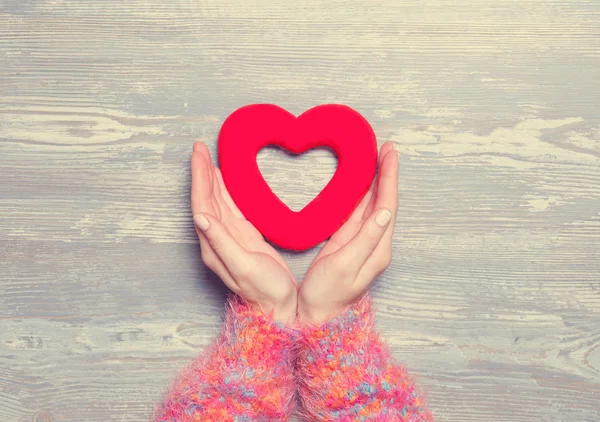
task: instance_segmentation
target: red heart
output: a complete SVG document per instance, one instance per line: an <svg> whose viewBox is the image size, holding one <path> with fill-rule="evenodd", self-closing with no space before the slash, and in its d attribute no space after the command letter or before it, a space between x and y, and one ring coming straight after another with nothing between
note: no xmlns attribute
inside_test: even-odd
<svg viewBox="0 0 600 422"><path fill-rule="evenodd" d="M257 104L245 106L233 112L225 121L220 131L218 149L220 165L225 184L233 199L247 219L269 240L286 249L305 250L328 238L345 222L369 188L376 171L377 151L376 137L368 121L356 111L345 105L319 105L296 117L284 109L272 104ZM307 205L300 211L293 211L273 193L261 174L256 160L258 152L267 145L277 145L298 155L314 147L330 147L338 157L338 166L333 177L323 190Z"/></svg>

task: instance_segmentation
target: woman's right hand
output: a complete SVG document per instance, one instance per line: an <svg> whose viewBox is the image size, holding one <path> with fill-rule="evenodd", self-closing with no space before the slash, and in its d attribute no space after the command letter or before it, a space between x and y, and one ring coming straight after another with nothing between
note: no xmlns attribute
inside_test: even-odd
<svg viewBox="0 0 600 422"><path fill-rule="evenodd" d="M398 202L397 194L398 176L398 154L392 142L386 142L381 148L378 161L379 171L376 181L351 216L324 246L309 269L301 285L298 298L298 315L304 321L316 324L324 322L339 315L365 294L372 283L390 264L392 256L392 242Z"/></svg>
<svg viewBox="0 0 600 422"><path fill-rule="evenodd" d="M192 185L191 192L191 206L197 233L200 241L202 257L205 264L218 275L231 290L245 299L254 307L286 324L290 324L294 321L297 311L297 283L285 261L265 240L255 227L244 217L231 198L225 186L219 169L214 167L207 147L202 142L195 142L191 160Z"/></svg>

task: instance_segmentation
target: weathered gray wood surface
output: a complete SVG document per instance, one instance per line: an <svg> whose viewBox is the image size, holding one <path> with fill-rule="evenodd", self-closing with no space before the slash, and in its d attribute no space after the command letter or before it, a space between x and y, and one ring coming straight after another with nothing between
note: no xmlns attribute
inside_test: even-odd
<svg viewBox="0 0 600 422"><path fill-rule="evenodd" d="M254 102L275 102L297 113L319 103L338 102L354 106L372 122L380 141L394 140L402 152L399 213L393 265L374 287L381 328L398 357L418 376L439 421L599 421L600 409L600 4L595 0L348 1L102 0L0 0L0 421L144 421L171 378L207 344L220 325L224 288L202 265L188 207L189 174L188 159L194 137L206 141L213 151L221 122L235 107ZM276 191L296 209L310 200L332 173L336 161L323 150L290 163L274 150L261 154L260 166ZM284 255L301 278L314 252Z"/></svg>

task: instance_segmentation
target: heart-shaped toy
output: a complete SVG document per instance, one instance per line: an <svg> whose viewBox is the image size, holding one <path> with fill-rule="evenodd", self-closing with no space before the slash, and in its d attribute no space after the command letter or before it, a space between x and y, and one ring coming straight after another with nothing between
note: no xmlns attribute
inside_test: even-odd
<svg viewBox="0 0 600 422"><path fill-rule="evenodd" d="M376 172L377 144L374 132L367 120L359 113L348 106L331 104L317 106L306 111L297 117L282 108L272 104L255 104L245 106L233 112L224 122L219 135L218 151L221 170L225 184L234 201L246 218L268 239L283 248L297 250L305 250L328 238L345 222L368 190ZM337 155L338 165L332 178L322 191L300 211L293 211L273 193L263 177L257 163L258 151L269 145L276 145L295 154L299 154L316 147L329 147Z"/></svg>

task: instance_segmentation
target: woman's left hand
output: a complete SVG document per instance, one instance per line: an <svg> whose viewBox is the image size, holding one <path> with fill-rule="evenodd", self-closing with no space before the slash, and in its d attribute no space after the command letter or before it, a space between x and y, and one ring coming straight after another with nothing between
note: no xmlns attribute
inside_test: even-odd
<svg viewBox="0 0 600 422"><path fill-rule="evenodd" d="M202 259L205 264L218 275L231 290L265 313L286 324L291 324L296 317L298 285L289 268L277 251L267 243L257 229L244 217L231 198L225 186L219 169L214 167L209 151L203 143L197 141L194 145L191 161L192 182L191 195L191 206L197 233L200 240Z"/></svg>
<svg viewBox="0 0 600 422"><path fill-rule="evenodd" d="M392 142L386 142L381 148L378 162L379 172L371 188L349 218L327 242L316 257L302 283L299 293L298 313L301 319L308 322L319 324L339 315L365 294L372 283L390 264L392 257L392 240L398 204L398 155Z"/></svg>

